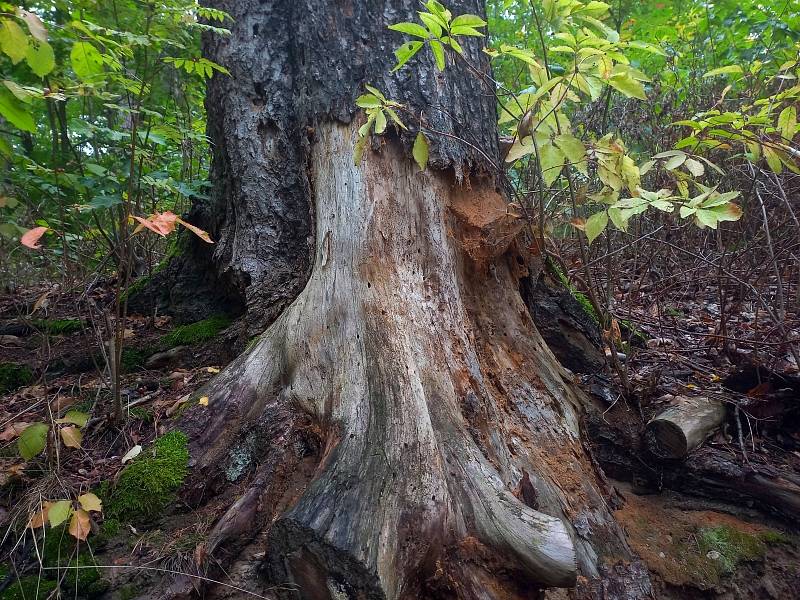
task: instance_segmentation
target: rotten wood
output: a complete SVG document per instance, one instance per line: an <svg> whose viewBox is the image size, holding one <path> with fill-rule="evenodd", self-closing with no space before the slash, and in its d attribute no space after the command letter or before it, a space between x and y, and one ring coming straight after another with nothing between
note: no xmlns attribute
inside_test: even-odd
<svg viewBox="0 0 800 600"><path fill-rule="evenodd" d="M655 416L646 426L645 435L650 451L659 458L682 459L701 444L716 430L722 425L726 415L725 407L722 402L704 397L691 397L679 396L674 399L674 404Z"/></svg>

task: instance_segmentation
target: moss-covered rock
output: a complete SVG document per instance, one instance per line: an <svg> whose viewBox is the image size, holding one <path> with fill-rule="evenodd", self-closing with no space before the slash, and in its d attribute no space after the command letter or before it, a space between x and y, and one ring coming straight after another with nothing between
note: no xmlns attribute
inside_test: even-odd
<svg viewBox="0 0 800 600"><path fill-rule="evenodd" d="M104 498L105 516L119 521L144 522L155 519L175 497L187 474L189 456L186 435L178 430L167 434L156 440L151 448L143 452L122 472L116 485L112 487L108 486L101 490L101 494Z"/></svg>
<svg viewBox="0 0 800 600"><path fill-rule="evenodd" d="M231 320L227 317L222 315L218 315L201 321L190 324L177 327L169 333L161 338L160 346L164 349L172 348L178 346L188 346L212 339L221 331L226 328L231 324Z"/></svg>
<svg viewBox="0 0 800 600"><path fill-rule="evenodd" d="M33 381L33 374L30 368L25 365L12 363L0 363L0 394L8 392L29 384Z"/></svg>

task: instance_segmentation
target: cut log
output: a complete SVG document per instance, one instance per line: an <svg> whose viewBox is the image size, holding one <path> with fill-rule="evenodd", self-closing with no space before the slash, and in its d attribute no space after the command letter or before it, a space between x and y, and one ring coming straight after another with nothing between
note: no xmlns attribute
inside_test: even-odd
<svg viewBox="0 0 800 600"><path fill-rule="evenodd" d="M690 397L678 396L675 404L657 415L646 426L645 436L648 447L653 454L661 458L670 459L682 459L701 444L723 423L726 413L724 405L720 402L704 397Z"/></svg>

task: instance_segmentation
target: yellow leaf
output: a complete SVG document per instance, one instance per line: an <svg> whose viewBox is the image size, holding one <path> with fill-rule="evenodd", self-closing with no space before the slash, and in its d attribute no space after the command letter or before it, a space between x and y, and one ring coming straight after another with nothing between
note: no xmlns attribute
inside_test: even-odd
<svg viewBox="0 0 800 600"><path fill-rule="evenodd" d="M78 497L78 500L82 508L88 512L94 511L97 512L102 512L102 502L95 494L91 493L87 493Z"/></svg>
<svg viewBox="0 0 800 600"><path fill-rule="evenodd" d="M206 396L204 396L199 399L199 404L202 406L208 406L209 404L209 398Z"/></svg>
<svg viewBox="0 0 800 600"><path fill-rule="evenodd" d="M80 448L82 440L82 432L76 427L71 426L60 429L59 433L65 446L71 448Z"/></svg>
<svg viewBox="0 0 800 600"><path fill-rule="evenodd" d="M212 374L216 374L220 373L220 369L216 367L207 367L207 372Z"/></svg>
<svg viewBox="0 0 800 600"><path fill-rule="evenodd" d="M90 516L84 509L78 509L73 513L69 528L69 533L78 540L86 541L91 529L90 524Z"/></svg>

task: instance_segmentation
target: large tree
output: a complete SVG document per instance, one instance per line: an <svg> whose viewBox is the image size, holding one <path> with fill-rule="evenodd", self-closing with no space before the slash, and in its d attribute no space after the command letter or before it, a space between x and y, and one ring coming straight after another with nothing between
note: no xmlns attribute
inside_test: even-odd
<svg viewBox="0 0 800 600"><path fill-rule="evenodd" d="M519 292L519 282L535 266L517 239L522 226L508 211L497 177L498 150L495 97L485 85L489 67L478 39L464 42L464 56L439 73L431 57L421 52L411 68L392 73L393 51L404 40L386 24L415 20L416 0L219 0L212 5L233 15L232 36L206 40L207 56L230 69L231 76L215 75L208 92L209 135L213 144L212 201L195 207L194 217L217 241L211 256L194 249L183 264L183 276L212 283L208 293L243 310L249 332L262 332L256 341L203 391L209 406L187 411L181 426L191 434L192 482L185 497L190 503L212 505L222 513L204 550L216 554L226 547L228 561L251 540L264 540L266 570L260 574L295 598L532 598L544 587L577 587L585 594L632 598L649 594L647 573L634 558L611 512L615 499L582 438L581 423L587 400L544 343ZM409 152L416 131L392 131L368 147L360 166L353 165L354 148L363 119L353 102L369 83L423 118L431 135L429 168L420 172ZM484 13L480 0L450 1L452 13Z"/></svg>

